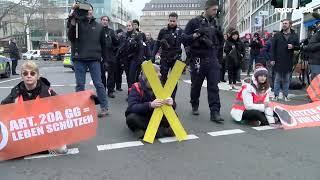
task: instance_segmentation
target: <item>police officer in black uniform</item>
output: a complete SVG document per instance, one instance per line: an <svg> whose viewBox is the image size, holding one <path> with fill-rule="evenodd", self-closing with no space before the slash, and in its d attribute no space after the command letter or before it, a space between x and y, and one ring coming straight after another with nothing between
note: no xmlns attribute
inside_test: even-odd
<svg viewBox="0 0 320 180"><path fill-rule="evenodd" d="M217 25L215 18L217 14L218 10L218 2L215 0L208 0L205 5L205 12L201 15L197 17L190 20L186 26L185 33L183 37L184 42L190 47L191 59L190 63L191 77L192 84L191 87L191 97L192 113L195 115L199 115L198 106L199 108L199 99L202 86L203 82L206 77L207 83L208 100L209 106L211 113L210 120L216 122L221 122L225 120L220 116L220 107L221 107L219 95L219 90L218 85L220 78L220 69L221 67L218 61L218 54L222 53L217 51L222 50L221 46L223 45L223 35L220 29Z"/></svg>
<svg viewBox="0 0 320 180"><path fill-rule="evenodd" d="M124 38L122 38L122 41L117 55L124 65L124 69L126 74L128 89L128 91L132 84L138 81L138 79L141 67L143 60L144 51L143 40L141 33L137 32L133 27L133 25L132 21L128 21L127 24L127 31Z"/></svg>
<svg viewBox="0 0 320 180"><path fill-rule="evenodd" d="M116 59L115 54L116 56L116 46L118 46L119 42L117 37L115 34L114 30L110 29L108 26L110 19L108 16L102 16L100 19L104 30L105 36L106 46L107 46L105 50L107 55L106 60L105 58L101 67L102 77L102 81L104 85L108 90L108 96L111 98L115 98L114 92L115 86L115 77ZM105 72L107 71L108 73L108 77L106 82L106 76Z"/></svg>
<svg viewBox="0 0 320 180"><path fill-rule="evenodd" d="M176 61L177 60L181 60L181 55L182 51L181 47L183 30L177 26L178 14L174 12L173 12L169 14L168 25L162 29L160 31L156 42L154 48L152 57L154 58L158 51L161 46L161 55L160 65L161 81L164 86L167 80L169 70L172 69ZM173 98L175 96L176 88L173 94Z"/></svg>

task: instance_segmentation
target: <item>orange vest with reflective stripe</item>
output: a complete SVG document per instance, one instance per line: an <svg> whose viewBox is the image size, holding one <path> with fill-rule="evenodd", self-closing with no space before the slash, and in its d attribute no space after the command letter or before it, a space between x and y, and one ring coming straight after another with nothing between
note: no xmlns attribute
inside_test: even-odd
<svg viewBox="0 0 320 180"><path fill-rule="evenodd" d="M308 88L307 87L307 92L310 98L313 102L318 101L320 101L320 75L317 75L312 81Z"/></svg>
<svg viewBox="0 0 320 180"><path fill-rule="evenodd" d="M235 102L234 103L232 107L232 109L237 109L242 111L246 111L244 110L246 109L244 105L243 98L242 94L243 92L247 87L247 85L243 85L240 91L237 93ZM266 96L267 98L267 93L263 95L258 95L252 92L253 102L255 104L263 104L265 100Z"/></svg>

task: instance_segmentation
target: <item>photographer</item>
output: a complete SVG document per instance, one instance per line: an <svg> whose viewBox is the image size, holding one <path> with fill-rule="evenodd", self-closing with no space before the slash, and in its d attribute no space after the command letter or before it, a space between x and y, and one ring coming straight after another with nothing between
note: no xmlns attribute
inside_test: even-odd
<svg viewBox="0 0 320 180"><path fill-rule="evenodd" d="M250 60L248 69L247 74L247 76L250 76L250 72L251 72L254 61L256 63L258 63L258 57L260 53L260 49L263 48L263 45L262 45L259 33L255 33L252 41L249 46L250 46L251 50L250 48Z"/></svg>
<svg viewBox="0 0 320 180"><path fill-rule="evenodd" d="M98 23L95 20L93 16L93 9L92 5L88 4L83 4L77 3L72 6L72 11L69 16L68 21L68 37L71 42L72 59L74 66L76 82L76 92L85 90L86 72L88 68L94 85L95 86L100 103L101 110L97 116L102 117L108 115L108 104L106 92L103 85L101 78L101 67L100 63L102 58L106 59L106 55L104 49L106 49L105 34L103 27Z"/></svg>

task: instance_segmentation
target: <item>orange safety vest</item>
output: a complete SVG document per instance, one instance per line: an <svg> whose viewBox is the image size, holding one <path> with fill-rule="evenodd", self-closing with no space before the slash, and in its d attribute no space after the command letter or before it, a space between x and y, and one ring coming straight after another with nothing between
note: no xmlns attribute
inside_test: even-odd
<svg viewBox="0 0 320 180"><path fill-rule="evenodd" d="M317 75L312 81L308 88L307 87L307 92L310 98L313 102L318 101L320 101L320 75Z"/></svg>
<svg viewBox="0 0 320 180"><path fill-rule="evenodd" d="M247 87L247 85L243 85L240 91L237 93L235 102L234 103L232 107L232 109L237 109L242 111L246 111L244 110L246 109L244 105L243 98L242 94L243 92ZM267 98L267 93L263 95L258 95L254 93L252 93L253 101L254 104L263 104L265 100L266 96Z"/></svg>

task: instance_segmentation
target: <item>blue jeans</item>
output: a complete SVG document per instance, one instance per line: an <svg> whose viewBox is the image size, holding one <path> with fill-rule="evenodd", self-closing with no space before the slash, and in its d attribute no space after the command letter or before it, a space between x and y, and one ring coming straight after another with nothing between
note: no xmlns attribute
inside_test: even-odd
<svg viewBox="0 0 320 180"><path fill-rule="evenodd" d="M320 65L310 65L311 75L311 80L313 80L313 78L320 74Z"/></svg>
<svg viewBox="0 0 320 180"><path fill-rule="evenodd" d="M97 95L100 102L100 107L106 109L108 108L108 102L107 98L106 91L102 82L101 75L101 69L100 62L98 61L93 61L89 60L85 61L76 61L78 60L74 61L74 66L76 82L76 92L83 91L85 90L86 76L86 71L89 67L89 71L94 85L96 89Z"/></svg>
<svg viewBox="0 0 320 180"><path fill-rule="evenodd" d="M282 85L282 89L284 96L286 96L287 97L289 93L289 86L290 82L291 72L275 72L274 90L274 92L275 96L279 96L280 91L281 87L281 83Z"/></svg>

